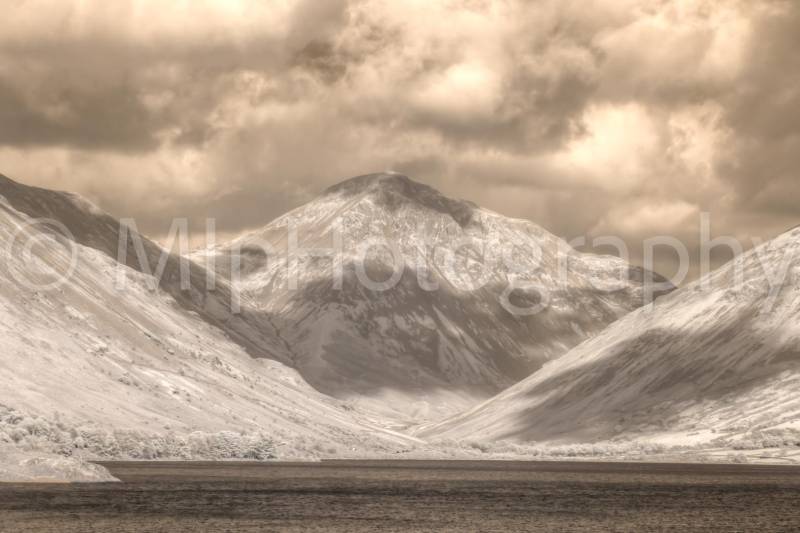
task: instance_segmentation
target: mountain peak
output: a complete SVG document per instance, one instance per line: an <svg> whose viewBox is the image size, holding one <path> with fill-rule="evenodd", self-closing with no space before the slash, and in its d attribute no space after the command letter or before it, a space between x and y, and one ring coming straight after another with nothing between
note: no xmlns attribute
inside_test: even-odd
<svg viewBox="0 0 800 533"><path fill-rule="evenodd" d="M348 179L329 188L324 192L323 196L336 195L346 197L364 196L370 198L379 206L395 211L404 206L415 205L430 209L451 216L462 228L470 223L478 206L471 202L449 198L430 186L413 180L406 175L394 172L383 172L363 175Z"/></svg>
<svg viewBox="0 0 800 533"><path fill-rule="evenodd" d="M352 195L381 190L390 190L412 192L427 188L428 192L439 193L426 185L415 181L411 179L406 175L394 172L388 171L386 172L372 173L358 176L344 180L326 189L323 194L339 194Z"/></svg>

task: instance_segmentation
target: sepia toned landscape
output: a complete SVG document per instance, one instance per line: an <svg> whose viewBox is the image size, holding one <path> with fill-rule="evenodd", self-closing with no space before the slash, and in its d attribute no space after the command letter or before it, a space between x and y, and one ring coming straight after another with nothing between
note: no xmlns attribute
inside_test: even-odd
<svg viewBox="0 0 800 533"><path fill-rule="evenodd" d="M800 470L800 63L800 6L792 0L414 0L9 1L0 26L0 531L795 531Z"/></svg>

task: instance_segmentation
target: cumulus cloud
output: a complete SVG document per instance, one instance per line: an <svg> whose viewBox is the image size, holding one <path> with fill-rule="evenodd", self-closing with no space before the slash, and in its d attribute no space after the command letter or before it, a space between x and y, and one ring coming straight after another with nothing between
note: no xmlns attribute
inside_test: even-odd
<svg viewBox="0 0 800 533"><path fill-rule="evenodd" d="M712 213L715 234L769 237L800 220L800 62L800 7L793 0L536 0L345 0L205 1L199 2L29 0L10 2L0 26L0 171L24 182L81 192L117 215L138 217L140 227L158 237L173 216L191 216L199 228L206 216L218 217L219 228L231 233L261 225L340 179L389 168L405 172L452 195L469 198L508 215L532 219L561 236L619 232L635 252L652 232L675 233L695 249L699 233L693 220L706 210Z"/></svg>

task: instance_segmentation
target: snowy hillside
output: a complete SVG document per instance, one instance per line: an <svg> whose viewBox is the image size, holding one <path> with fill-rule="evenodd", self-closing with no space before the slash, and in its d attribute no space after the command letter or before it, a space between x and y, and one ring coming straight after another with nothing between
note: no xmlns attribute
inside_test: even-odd
<svg viewBox="0 0 800 533"><path fill-rule="evenodd" d="M212 293L204 289L206 272L193 264L191 290L182 291L177 279L178 259L171 256L162 287L157 293L148 288L151 277L141 272L131 248L127 267L116 262L119 223L75 196L23 186L0 176L0 416L0 443L14 443L23 446L106 447L109 454L157 455L159 446L142 439L140 451L110 445L114 430L129 431L128 435L156 436L168 434L173 441L191 433L197 438L247 441L257 448L260 435L272 442L281 453L313 455L315 450L381 449L409 439L373 426L369 413L359 412L311 388L296 371L280 362L288 358L262 313L231 314L229 290L222 284ZM78 262L68 282L52 290L39 290L33 285L51 282L53 270L67 272L73 256ZM58 235L43 226L30 224L32 217L46 217L62 222L74 236L75 242ZM151 241L145 243L153 266L162 250ZM27 258L24 242L42 238ZM120 289L117 278L121 272L128 282ZM191 449L203 456L202 446Z"/></svg>
<svg viewBox="0 0 800 533"><path fill-rule="evenodd" d="M395 173L359 176L331 188L315 200L283 216L261 230L243 236L229 244L193 255L200 262L213 260L213 268L226 275L240 263L242 276L234 282L255 306L272 318L296 369L319 391L381 409L408 422L438 418L468 407L517 382L643 303L643 272L614 257L579 254L562 241L529 221L510 219L467 202L447 198L430 188ZM510 304L524 309L543 303L546 310L532 315L513 313ZM308 257L307 249L328 249L329 256ZM507 291L511 280L518 280L520 289ZM340 268L343 273L341 288L335 281Z"/></svg>
<svg viewBox="0 0 800 533"><path fill-rule="evenodd" d="M800 227L744 255L700 281L657 300L653 306L637 310L519 384L461 416L422 428L420 435L433 438L469 438L495 440L583 442L621 437L676 444L738 440L793 433L800 429L800 253Z"/></svg>

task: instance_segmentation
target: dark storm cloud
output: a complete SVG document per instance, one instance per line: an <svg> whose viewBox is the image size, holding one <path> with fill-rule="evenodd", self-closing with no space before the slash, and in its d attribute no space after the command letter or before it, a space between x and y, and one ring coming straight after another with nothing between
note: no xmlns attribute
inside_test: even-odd
<svg viewBox="0 0 800 533"><path fill-rule="evenodd" d="M726 101L726 123L736 135L729 148L717 162L720 175L736 189L738 206L746 210L755 210L767 218L772 214L787 215L800 220L800 101L800 57L797 52L800 48L800 5L794 2L785 4L785 11L779 16L765 17L757 21L756 37L748 54L747 66Z"/></svg>
<svg viewBox="0 0 800 533"><path fill-rule="evenodd" d="M162 121L149 113L129 87L121 86L90 90L75 89L63 84L57 84L46 94L31 98L0 80L0 143L13 146L66 145L89 149L118 149L134 151L148 151L156 148L159 144L154 135Z"/></svg>
<svg viewBox="0 0 800 533"><path fill-rule="evenodd" d="M716 233L767 237L799 217L800 111L800 7L792 1L685 0L521 1L384 1L206 2L189 6L151 1L101 3L34 0L8 8L0 33L0 171L31 183L83 192L117 215L136 216L151 234L165 231L172 216L219 217L219 226L230 233L260 225L347 176L389 169L401 170L454 196L466 197L507 214L531 219L564 236L617 233L636 248L643 238L660 233L677 234L696 247L699 212L712 211Z"/></svg>

